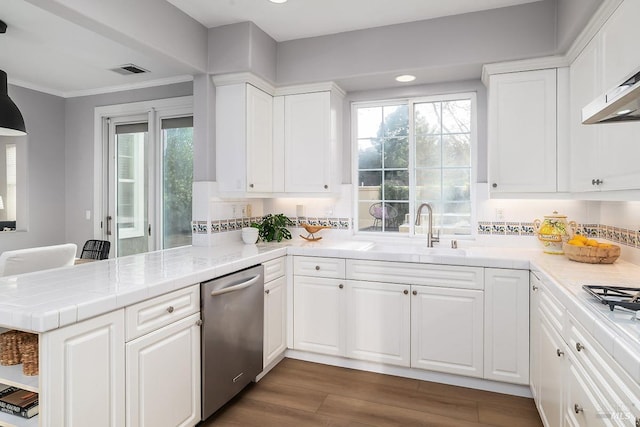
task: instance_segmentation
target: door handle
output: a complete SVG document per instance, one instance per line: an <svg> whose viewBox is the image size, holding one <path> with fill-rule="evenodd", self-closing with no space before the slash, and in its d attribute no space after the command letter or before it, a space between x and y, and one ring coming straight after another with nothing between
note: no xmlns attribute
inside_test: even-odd
<svg viewBox="0 0 640 427"><path fill-rule="evenodd" d="M110 215L106 217L106 235L112 235L111 225L112 217Z"/></svg>
<svg viewBox="0 0 640 427"><path fill-rule="evenodd" d="M232 286L217 290L211 291L211 296L216 296L235 291L241 290L250 286L256 282L262 276L258 275L248 280Z"/></svg>
<svg viewBox="0 0 640 427"><path fill-rule="evenodd" d="M151 226L149 223L148 228L148 236L151 236Z"/></svg>

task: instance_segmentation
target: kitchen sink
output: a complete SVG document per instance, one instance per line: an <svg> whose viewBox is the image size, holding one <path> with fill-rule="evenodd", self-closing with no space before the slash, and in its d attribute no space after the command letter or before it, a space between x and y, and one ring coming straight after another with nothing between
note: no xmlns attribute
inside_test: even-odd
<svg viewBox="0 0 640 427"><path fill-rule="evenodd" d="M367 249L367 251L395 253L408 254L425 255L438 256L465 256L466 253L465 249L456 249L445 247L427 247L426 243L421 245L414 244L392 243L376 243Z"/></svg>

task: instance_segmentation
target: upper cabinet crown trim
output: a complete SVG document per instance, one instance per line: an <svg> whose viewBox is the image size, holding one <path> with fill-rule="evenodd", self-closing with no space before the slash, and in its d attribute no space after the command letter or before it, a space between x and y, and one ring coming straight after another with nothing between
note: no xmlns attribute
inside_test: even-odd
<svg viewBox="0 0 640 427"><path fill-rule="evenodd" d="M248 83L273 96L277 96L316 92L329 91L333 92L342 97L346 95L345 91L332 81L324 82L276 87L273 83L269 82L254 74L249 72L243 72L241 73L234 73L219 75L212 75L212 81L216 87L244 83Z"/></svg>

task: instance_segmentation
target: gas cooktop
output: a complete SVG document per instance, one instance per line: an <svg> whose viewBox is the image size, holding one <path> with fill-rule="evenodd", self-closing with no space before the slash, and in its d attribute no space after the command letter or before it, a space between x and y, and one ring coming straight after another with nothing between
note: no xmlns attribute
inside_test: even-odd
<svg viewBox="0 0 640 427"><path fill-rule="evenodd" d="M603 304L608 305L611 311L613 311L615 307L621 307L629 310L640 311L640 288L604 285L583 285L582 288L597 299Z"/></svg>

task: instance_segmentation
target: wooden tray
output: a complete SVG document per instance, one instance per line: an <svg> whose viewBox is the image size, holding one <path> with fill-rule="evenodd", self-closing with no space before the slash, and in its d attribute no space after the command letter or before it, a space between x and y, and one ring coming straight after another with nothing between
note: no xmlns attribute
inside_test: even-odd
<svg viewBox="0 0 640 427"><path fill-rule="evenodd" d="M612 264L620 255L620 247L612 244L611 247L604 248L600 247L584 246L576 246L565 243L564 242L563 247L564 254L571 260L579 262L595 264L601 263L602 264Z"/></svg>

